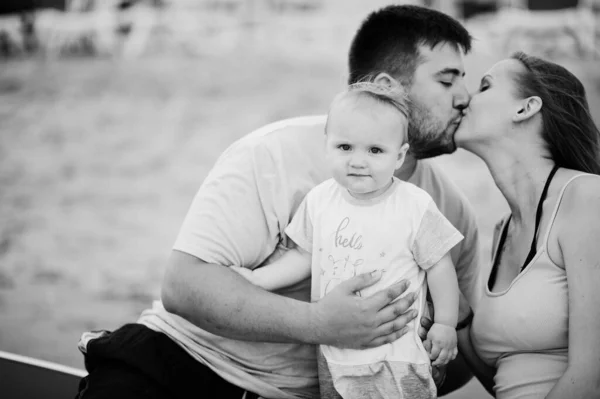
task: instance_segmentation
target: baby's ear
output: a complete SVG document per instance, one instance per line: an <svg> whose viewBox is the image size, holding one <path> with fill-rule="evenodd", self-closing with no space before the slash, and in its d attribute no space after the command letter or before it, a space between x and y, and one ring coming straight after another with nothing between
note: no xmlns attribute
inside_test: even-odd
<svg viewBox="0 0 600 399"><path fill-rule="evenodd" d="M408 152L409 148L410 147L408 142L407 142L403 144L400 149L400 153L404 155Z"/></svg>
<svg viewBox="0 0 600 399"><path fill-rule="evenodd" d="M409 144L408 143L404 143L401 147L398 153L398 157L396 163L396 170L400 168L404 162L407 153L409 148Z"/></svg>

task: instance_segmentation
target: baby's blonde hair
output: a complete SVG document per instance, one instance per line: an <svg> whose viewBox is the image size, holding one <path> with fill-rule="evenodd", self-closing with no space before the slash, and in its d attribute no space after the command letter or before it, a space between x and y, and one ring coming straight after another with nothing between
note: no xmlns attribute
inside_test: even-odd
<svg viewBox="0 0 600 399"><path fill-rule="evenodd" d="M392 85L387 85L375 83L367 81L362 81L350 85L346 91L347 94L353 93L360 94L364 94L383 103L391 105L397 109L407 120L409 116L409 101L407 92L404 90L403 86L398 84Z"/></svg>
<svg viewBox="0 0 600 399"><path fill-rule="evenodd" d="M400 112L406 120L408 126L408 121L410 113L410 104L408 95L403 86L398 84L390 85L375 83L368 81L362 81L349 85L346 90L338 94L334 99L329 110L339 101L350 96L356 96L358 97L365 96L378 102L378 103L390 105ZM325 132L327 132L327 121L325 128Z"/></svg>

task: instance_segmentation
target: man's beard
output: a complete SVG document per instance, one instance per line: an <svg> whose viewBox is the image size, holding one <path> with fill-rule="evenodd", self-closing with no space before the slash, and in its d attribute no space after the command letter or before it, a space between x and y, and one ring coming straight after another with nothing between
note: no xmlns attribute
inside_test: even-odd
<svg viewBox="0 0 600 399"><path fill-rule="evenodd" d="M408 136L410 148L410 153L418 159L430 158L444 154L449 154L456 151L456 146L453 136L457 126L453 124L448 125L444 125L433 118L429 111L424 111L415 105L410 120L408 130Z"/></svg>

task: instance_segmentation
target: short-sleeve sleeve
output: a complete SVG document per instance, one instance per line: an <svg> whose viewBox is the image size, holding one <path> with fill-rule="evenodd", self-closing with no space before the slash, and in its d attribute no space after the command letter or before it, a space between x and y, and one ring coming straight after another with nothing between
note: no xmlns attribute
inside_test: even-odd
<svg viewBox="0 0 600 399"><path fill-rule="evenodd" d="M279 240L279 229L273 208L278 199L271 185L276 168L266 149L255 139L247 138L232 144L221 156L200 187L190 207L172 249L190 254L208 263L254 267L261 264L275 249Z"/></svg>
<svg viewBox="0 0 600 399"><path fill-rule="evenodd" d="M312 253L313 233L313 223L312 219L310 205L312 202L310 198L310 193L303 200L290 223L285 230L286 235L299 247L307 252Z"/></svg>
<svg viewBox="0 0 600 399"><path fill-rule="evenodd" d="M414 258L421 268L428 269L434 265L457 244L463 239L462 235L446 218L438 209L433 200L429 200L428 204L424 211L417 229L412 246L412 250Z"/></svg>

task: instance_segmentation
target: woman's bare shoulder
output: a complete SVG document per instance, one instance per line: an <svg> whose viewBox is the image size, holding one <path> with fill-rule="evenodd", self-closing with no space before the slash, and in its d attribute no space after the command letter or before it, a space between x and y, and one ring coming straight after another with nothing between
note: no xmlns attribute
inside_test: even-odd
<svg viewBox="0 0 600 399"><path fill-rule="evenodd" d="M600 175L589 174L574 170L566 169L563 178L564 183L560 191L564 190L560 206L562 211L573 212L578 212L592 208L596 212L600 212L600 208L596 208L600 199Z"/></svg>
<svg viewBox="0 0 600 399"><path fill-rule="evenodd" d="M574 248L579 248L583 237L597 234L596 232L589 230L590 223L600 225L600 176L567 169L564 169L561 174L556 176L557 184L555 196L561 195L560 203L548 237L548 254L551 260L557 265L564 268L565 259L564 254Z"/></svg>
<svg viewBox="0 0 600 399"><path fill-rule="evenodd" d="M555 223L559 228L559 239L570 241L571 240L578 240L582 234L586 234L586 227L593 223L600 223L600 175L586 174L576 171L566 170L566 175L563 175L563 183L561 188L562 196L557 214Z"/></svg>

